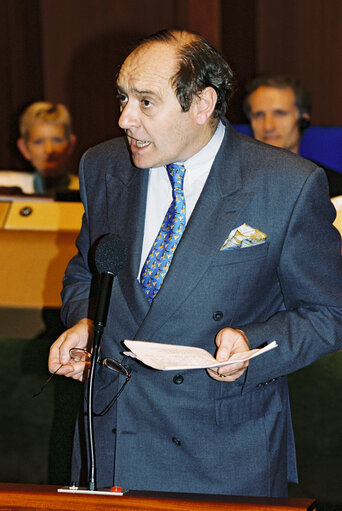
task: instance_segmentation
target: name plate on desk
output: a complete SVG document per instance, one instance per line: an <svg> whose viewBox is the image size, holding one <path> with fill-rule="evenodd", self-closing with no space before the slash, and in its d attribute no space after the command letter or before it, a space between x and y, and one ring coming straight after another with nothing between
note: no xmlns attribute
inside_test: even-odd
<svg viewBox="0 0 342 511"><path fill-rule="evenodd" d="M31 230L48 231L79 231L81 226L82 216L84 211L83 204L78 202L31 201L24 201L14 201L10 203L6 217L3 222L2 228L10 230Z"/></svg>

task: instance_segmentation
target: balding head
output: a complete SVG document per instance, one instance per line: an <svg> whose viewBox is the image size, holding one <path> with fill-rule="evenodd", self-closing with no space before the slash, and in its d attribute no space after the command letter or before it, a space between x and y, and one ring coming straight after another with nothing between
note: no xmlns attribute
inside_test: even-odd
<svg viewBox="0 0 342 511"><path fill-rule="evenodd" d="M166 29L149 36L140 41L133 51L136 52L149 45L159 43L169 44L175 48L177 65L175 73L171 78L171 84L183 111L188 112L195 96L207 87L211 87L216 91L217 97L217 101L213 114L213 118L218 119L226 113L229 101L234 89L234 75L228 64L223 57L205 38L198 34L190 31L177 29Z"/></svg>

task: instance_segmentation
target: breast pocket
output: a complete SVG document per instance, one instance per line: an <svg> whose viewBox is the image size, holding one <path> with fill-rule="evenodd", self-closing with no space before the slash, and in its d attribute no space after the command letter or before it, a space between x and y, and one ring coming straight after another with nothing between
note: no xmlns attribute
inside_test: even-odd
<svg viewBox="0 0 342 511"><path fill-rule="evenodd" d="M243 263L250 261L255 261L266 257L268 252L269 242L265 242L265 243L257 245L253 245L248 247L242 248L238 248L226 250L220 250L218 254L216 259L213 264L216 266L231 264Z"/></svg>

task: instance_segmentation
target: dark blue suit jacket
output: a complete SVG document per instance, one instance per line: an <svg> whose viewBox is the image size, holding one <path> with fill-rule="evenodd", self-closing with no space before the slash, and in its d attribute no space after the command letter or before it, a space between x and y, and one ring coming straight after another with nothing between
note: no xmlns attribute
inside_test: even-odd
<svg viewBox="0 0 342 511"><path fill-rule="evenodd" d="M341 237L332 225L336 211L330 203L325 173L310 162L288 152L265 145L238 133L227 124L225 137L199 200L186 228L162 287L151 308L137 280L143 236L148 171L133 167L123 138L111 140L89 150L82 159L80 171L81 193L85 208L82 230L77 241L79 253L69 264L64 282L63 299L63 318L68 326L88 315L90 286L92 274L89 265L89 250L94 241L104 233L112 232L120 235L128 246L128 262L114 283L108 320L102 342L102 355L121 358L123 338L203 347L215 355L215 335L224 326L244 329L253 348L276 339L278 348L252 360L246 373L234 383L216 382L204 370L163 372L151 369L133 360L123 360L132 368L132 377L114 409L105 416L95 418L98 486L110 486L114 483L126 488L167 491L276 496L286 496L288 480L295 481L297 477L294 442L290 414L286 375L337 349L342 347L342 284ZM265 244L242 249L219 251L231 231L244 222L268 235ZM110 401L118 382L107 369L98 369L96 377L95 412ZM77 439L75 445L74 478L81 462Z"/></svg>

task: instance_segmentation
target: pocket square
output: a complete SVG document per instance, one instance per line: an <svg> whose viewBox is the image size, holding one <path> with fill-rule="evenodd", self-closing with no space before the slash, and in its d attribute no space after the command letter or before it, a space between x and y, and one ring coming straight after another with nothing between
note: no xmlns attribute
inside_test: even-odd
<svg viewBox="0 0 342 511"><path fill-rule="evenodd" d="M267 235L259 230L248 225L245 223L240 226L232 230L220 250L226 250L244 248L264 243L267 237Z"/></svg>

